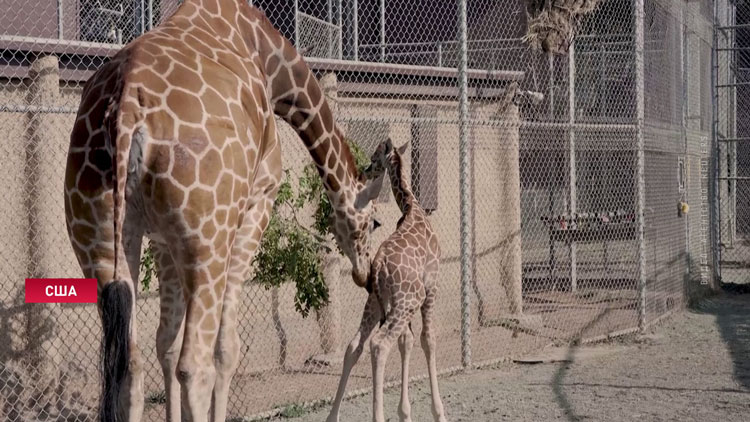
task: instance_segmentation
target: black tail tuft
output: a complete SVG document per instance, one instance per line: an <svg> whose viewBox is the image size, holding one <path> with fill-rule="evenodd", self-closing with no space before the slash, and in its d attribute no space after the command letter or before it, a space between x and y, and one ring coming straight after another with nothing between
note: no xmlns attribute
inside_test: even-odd
<svg viewBox="0 0 750 422"><path fill-rule="evenodd" d="M117 422L119 415L119 404L120 391L128 371L129 363L129 337L132 306L132 294L128 283L120 280L113 280L102 289L100 300L103 335L100 363L101 367L102 387L100 402L99 418L100 422Z"/></svg>

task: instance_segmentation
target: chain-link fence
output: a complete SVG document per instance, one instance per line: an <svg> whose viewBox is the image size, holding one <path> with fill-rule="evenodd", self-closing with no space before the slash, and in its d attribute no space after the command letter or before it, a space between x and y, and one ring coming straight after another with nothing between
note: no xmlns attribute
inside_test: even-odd
<svg viewBox="0 0 750 422"><path fill-rule="evenodd" d="M719 247L715 252L721 263L720 268L721 281L730 283L747 284L750 258L750 213L746 212L750 193L749 186L750 174L748 160L750 156L750 127L744 113L750 98L750 68L748 58L748 37L750 26L750 4L738 1L735 7L717 8L717 29L715 33L715 55L716 65L714 77L716 101L714 105L715 133L717 156L717 217L719 228Z"/></svg>
<svg viewBox="0 0 750 422"><path fill-rule="evenodd" d="M430 1L402 0L254 0L285 36L298 45L319 77L345 134L368 154L388 135L397 146L407 142L413 188L439 236L443 251L437 309L438 363L441 373L515 357L551 344L592 341L639 330L678 309L714 279L710 224L720 222L725 261L729 259L728 238L739 251L748 227L741 202L750 196L742 188L742 142L725 142L715 148L730 161L713 161L712 124L727 138L747 138L733 115L737 103L723 90L712 103L712 74L722 85L742 81L746 65L730 75L728 54L712 48L714 6L726 26L734 25L744 1L605 0L581 22L580 31L567 56L554 56L531 50L524 41L528 22L521 0ZM122 45L169 17L179 5L179 0L63 0L44 2L0 0L0 126L4 163L0 178L0 417L7 420L94 420L98 390L97 360L101 329L95 305L24 305L23 278L81 275L65 231L62 185L69 136L84 81ZM331 302L325 309L304 319L293 309L293 285L268 290L251 280L243 287L240 317L242 357L228 402L232 421L332 397L339 379L343 349L358 327L366 294L351 283L345 258L322 255ZM138 332L145 362L146 421L164 420L165 392L154 342L159 316L158 280L154 280L138 297ZM283 162L294 180L311 159L293 131L282 123ZM375 245L389 234L400 215L392 195L384 191L378 202L381 227ZM349 391L355 395L371 386L367 353L352 374ZM718 218L710 200L718 188L727 199ZM720 46L735 46L738 37L719 31ZM399 359L390 358L387 379L397 380ZM426 375L424 359L414 358L411 374ZM730 176L712 184L715 167Z"/></svg>

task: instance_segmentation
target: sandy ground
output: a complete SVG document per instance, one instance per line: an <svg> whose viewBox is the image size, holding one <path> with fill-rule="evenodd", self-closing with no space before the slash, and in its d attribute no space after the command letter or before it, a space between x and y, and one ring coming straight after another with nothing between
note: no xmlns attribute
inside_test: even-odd
<svg viewBox="0 0 750 422"><path fill-rule="evenodd" d="M750 295L725 294L704 301L650 329L647 333L604 344L567 349L540 350L539 357L542 363L511 363L440 379L440 386L449 421L544 421L548 420L593 421L750 421ZM414 422L431 420L429 385L425 380L411 384L412 418ZM371 394L345 401L342 407L341 422L366 421L371 419ZM288 421L324 421L329 410L329 405L315 410L290 409L289 413L305 413L298 417L276 418ZM396 421L400 389L393 388L386 391L385 410L387 420ZM411 360L424 358L420 354L414 353ZM399 359L397 351L389 359Z"/></svg>

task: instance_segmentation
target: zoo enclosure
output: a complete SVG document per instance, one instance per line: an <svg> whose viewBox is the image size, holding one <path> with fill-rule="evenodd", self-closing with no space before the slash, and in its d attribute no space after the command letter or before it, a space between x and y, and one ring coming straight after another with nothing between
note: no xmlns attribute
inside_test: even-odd
<svg viewBox="0 0 750 422"><path fill-rule="evenodd" d="M305 51L347 136L369 154L388 135L399 145L408 141L412 185L441 239L443 252L438 309L439 365L442 373L519 356L549 344L594 340L638 330L673 312L718 279L718 255L710 245L731 233L710 228L728 224L713 198L731 185L715 176L722 165L711 130L731 123L734 100L711 87L729 71L731 60L715 49L714 13L722 26L732 26L736 1L605 0L583 23L568 56L552 56L530 50L523 40L527 26L523 3L518 1L420 2L408 0L265 0L256 2L281 32ZM29 420L47 414L63 419L72 413L93 421L98 385L96 366L100 330L96 307L24 305L24 277L80 276L65 230L61 189L69 136L84 81L123 44L175 12L177 0L64 0L33 3L17 0L3 0L5 13L0 20L0 127L7 138L0 146L6 165L1 175L0 266L0 415L11 421ZM230 398L230 415L243 418L333 396L341 365L338 357L357 328L365 297L348 279L345 259L321 255L331 299L330 306L304 319L293 310L291 286L268 290L249 280L243 292L242 326L243 355ZM138 294L139 337L146 363L147 420L163 420L163 384L153 341L159 314L157 280ZM282 126L284 162L294 181L309 158L292 130ZM376 240L383 241L399 216L391 194L383 192L378 205L384 225ZM370 384L367 357L361 358L350 384L350 392L363 392ZM411 374L423 377L426 366L416 353ZM544 94L540 102L527 95L512 96L515 83L524 91ZM397 380L398 359L391 356L388 379ZM677 211L680 203L690 204L687 214ZM734 47L736 42L721 35L720 41Z"/></svg>

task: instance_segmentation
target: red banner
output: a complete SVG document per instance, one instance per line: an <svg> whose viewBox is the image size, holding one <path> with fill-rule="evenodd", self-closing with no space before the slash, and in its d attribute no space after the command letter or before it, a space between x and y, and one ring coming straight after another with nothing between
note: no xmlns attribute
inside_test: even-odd
<svg viewBox="0 0 750 422"><path fill-rule="evenodd" d="M40 279L28 278L25 281L25 303L97 303L97 280L94 278L87 279L77 278L42 278Z"/></svg>

